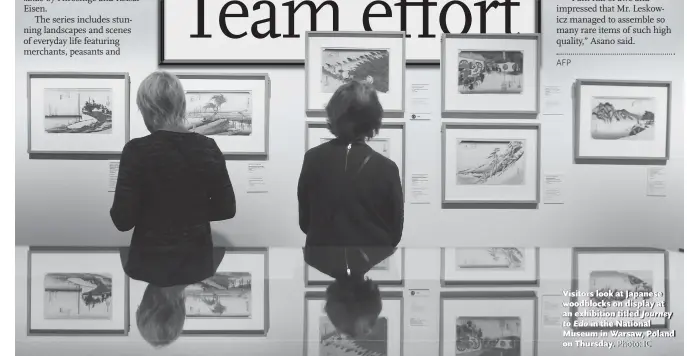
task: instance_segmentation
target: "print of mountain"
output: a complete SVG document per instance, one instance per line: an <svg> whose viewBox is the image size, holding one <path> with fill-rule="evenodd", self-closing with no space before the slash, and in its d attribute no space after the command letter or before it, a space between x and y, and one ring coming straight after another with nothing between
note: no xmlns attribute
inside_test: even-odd
<svg viewBox="0 0 687 356"><path fill-rule="evenodd" d="M624 109L616 110L613 105L607 102L601 102L592 111L592 115L599 120L605 123L611 124L617 122L623 122L632 121L637 123L630 129L629 136L633 136L654 125L654 113L646 110L641 116L630 112Z"/></svg>
<svg viewBox="0 0 687 356"><path fill-rule="evenodd" d="M494 177L500 176L516 163L524 154L524 148L521 141L511 141L503 152L497 148L486 158L490 161L475 168L468 169L458 172L459 174L466 175L471 175L479 177L478 183L483 183Z"/></svg>

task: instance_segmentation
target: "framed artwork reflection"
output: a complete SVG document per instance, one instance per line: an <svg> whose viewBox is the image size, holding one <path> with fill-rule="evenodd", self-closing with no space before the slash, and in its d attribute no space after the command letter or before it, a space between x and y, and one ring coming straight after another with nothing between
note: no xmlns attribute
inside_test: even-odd
<svg viewBox="0 0 687 356"><path fill-rule="evenodd" d="M442 131L442 204L480 204L497 203L520 204L539 204L540 176L540 125L536 123L483 124L463 123L444 123Z"/></svg>
<svg viewBox="0 0 687 356"><path fill-rule="evenodd" d="M233 73L214 74L201 73L180 73L176 76L182 81L186 96L186 124L188 130L213 138L224 155L229 159L241 156L266 159L269 153L270 80L268 74Z"/></svg>
<svg viewBox="0 0 687 356"><path fill-rule="evenodd" d="M29 72L27 76L28 104L27 118L28 128L28 154L85 154L89 155L106 154L119 154L124 146L129 140L129 93L130 81L128 73L47 72Z"/></svg>
<svg viewBox="0 0 687 356"><path fill-rule="evenodd" d="M442 272L441 283L445 286L471 285L488 286L524 285L539 285L539 248L507 247L485 247L483 248L442 248Z"/></svg>
<svg viewBox="0 0 687 356"><path fill-rule="evenodd" d="M537 334L538 330L537 303L537 297L534 292L526 291L510 291L506 292L440 292L440 355L444 356L463 355L498 355L537 356Z"/></svg>
<svg viewBox="0 0 687 356"><path fill-rule="evenodd" d="M267 249L238 249L229 250L217 269L215 275L201 282L189 286L185 289L186 319L184 326L183 335L265 335L269 328L269 294L268 253Z"/></svg>
<svg viewBox="0 0 687 356"><path fill-rule="evenodd" d="M441 72L442 86L442 117L473 117L477 115L502 115L535 118L539 111L539 73L540 69L539 34L442 34Z"/></svg>
<svg viewBox="0 0 687 356"><path fill-rule="evenodd" d="M405 253L403 248L397 248L395 253L372 268L365 276L369 278L379 285L386 286L402 286L404 283L404 261ZM334 281L331 277L304 263L305 272L304 273L306 286L326 286L330 284Z"/></svg>
<svg viewBox="0 0 687 356"><path fill-rule="evenodd" d="M129 330L129 280L123 270L118 249L114 248L29 248L28 255L28 335L127 335Z"/></svg>
<svg viewBox="0 0 687 356"><path fill-rule="evenodd" d="M305 294L304 356L356 355L403 355L403 293L399 291L390 292L388 291L382 292L382 310L370 333L356 338L352 338L337 332L324 311L325 301L325 292L316 292L312 291Z"/></svg>
<svg viewBox="0 0 687 356"><path fill-rule="evenodd" d="M307 31L305 37L306 103L306 114L322 115L328 101L339 86L352 81L363 81L372 84L375 88L385 113L397 117L405 111L405 32L345 32Z"/></svg>
<svg viewBox="0 0 687 356"><path fill-rule="evenodd" d="M576 123L575 146L575 160L665 160L669 159L670 131L671 82L597 80L580 80L575 83L575 119Z"/></svg>
<svg viewBox="0 0 687 356"><path fill-rule="evenodd" d="M669 312L668 297L668 254L665 250L646 248L573 248L573 271L571 291L580 293L571 297L571 323L574 330L664 329L668 329L668 321L673 314ZM577 307L577 303L584 304Z"/></svg>

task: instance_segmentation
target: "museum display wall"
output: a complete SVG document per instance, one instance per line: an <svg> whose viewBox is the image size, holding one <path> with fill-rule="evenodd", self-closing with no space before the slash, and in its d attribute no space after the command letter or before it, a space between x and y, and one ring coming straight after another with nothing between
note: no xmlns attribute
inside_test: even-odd
<svg viewBox="0 0 687 356"><path fill-rule="evenodd" d="M489 118L479 116L454 118L457 108L446 104L442 90L442 71L438 65L414 66L391 70L393 81L406 87L393 86L386 100L394 111L403 106L404 116L384 118L389 125L403 124L402 171L406 191L405 228L401 245L414 247L490 245L575 246L651 246L675 249L682 246L683 234L684 147L683 88L674 69L682 66L682 54L661 57L641 56L608 58L591 56L576 60L586 63L572 67L556 66L556 48L546 34L553 29L555 2L545 2L543 7L539 81L532 87L528 82L528 103L511 102L513 117ZM305 239L298 227L296 186L308 137L305 123L324 120L321 116L306 115L306 70L303 66L263 66L252 67L224 66L166 66L162 68L176 73L199 73L216 75L252 74L266 81L250 84L256 89L265 88L255 105L265 109L265 128L244 144L226 143L227 166L237 197L238 213L231 221L212 223L217 244L232 246L300 247ZM28 95L16 95L16 245L127 246L131 233L119 233L110 222L109 210L114 194L108 190L110 159L117 160L119 155L47 154L37 151L29 155ZM575 136L576 126L574 85L578 79L598 80L673 81L670 93L670 125L665 143L670 153L668 160L576 160L577 153ZM468 192L442 189L444 169L459 169L441 158L452 157L442 140L450 140L459 125L514 124L533 127L522 139L538 141L538 146L537 169L528 165L528 191L504 192L505 202L484 203L486 198ZM89 73L125 73L128 79L129 133L120 133L134 139L148 134L135 104L136 90L147 74L158 69L157 24L147 17L157 12L156 1L138 5L131 15L136 38L121 39L125 50L119 58L95 57L84 60L51 58L49 71ZM44 57L26 57L17 62L16 93L28 93L28 73L48 71ZM430 90L428 120L411 120L412 85L423 85ZM563 204L545 204L542 199L543 177L550 174L563 175ZM666 191L663 197L647 196L647 169L653 165L665 166ZM428 174L429 204L413 204L408 188L413 174ZM531 111L531 102L538 102L538 116L523 119L514 113ZM508 47L532 58L534 45ZM73 143L49 141L44 146L60 151ZM189 90L208 89L194 79L185 79ZM396 50L400 46L393 44L390 63L399 63ZM114 8L111 17L127 11L127 4ZM323 103L321 96L307 104L318 109ZM112 142L95 142L108 152ZM535 61L526 59L525 68L536 68ZM491 104L477 99L469 104L487 106ZM457 199L478 204L449 204ZM256 175L261 180L261 189L255 192ZM485 42L483 51L499 47ZM31 137L32 146L40 144L40 138ZM373 40L368 46L381 46Z"/></svg>
<svg viewBox="0 0 687 356"><path fill-rule="evenodd" d="M389 279L402 278L402 284L388 284L380 286L385 297L382 315L387 319L388 346L393 355L439 355L441 346L448 347L445 338L454 333L441 323L451 326L452 318L461 315L460 307L469 308L471 313L499 309L488 301L467 296L509 295L508 299L499 299L498 305L530 300L534 302L534 307L515 307L500 315L521 315L523 355L577 355L580 349L560 347L563 341L577 339L589 341L593 339L563 337L562 312L569 310L559 304L571 298L562 296L562 291L571 289L573 269L595 268L581 255L590 251L579 251L576 258L570 248L541 248L532 260L523 259L524 270L531 269L534 261L538 281L534 283L507 281L463 285L447 284L445 269L453 249L427 248L405 248L401 261L391 259L386 268L391 271L397 263L402 263L402 277L391 273ZM321 285L308 285L301 250L296 248L271 248L261 253L256 250L231 252L219 268L226 271L249 270L253 277L253 293L252 316L263 323L254 327L263 331L244 334L226 331L235 328L227 324L221 329L210 330L207 326L214 322L188 317L184 327L187 334L158 353L173 355L192 353L214 355L236 354L247 355L301 355L313 342L310 330L313 326L312 303L325 288ZM64 259L53 259L67 252L33 251L30 263L28 247L16 247L15 314L17 351L22 354L40 354L50 352L59 354L90 355L96 346L102 354L139 355L150 351L150 346L141 338L135 323L135 314L145 288L145 283L130 280L127 296L116 290L118 260L99 257L101 269L110 271L112 278L112 322L124 318L130 326L112 335L98 335L89 330L64 335L66 331L28 335L29 323L27 317L30 299L32 309L45 305L42 292L29 298L28 288L38 282L36 275L56 270L55 261L64 266ZM666 327L676 332L676 337L652 338L651 355L680 355L684 342L684 307L680 301L684 299L684 253L641 250L662 258L668 263L658 263L652 277L641 277L657 291L664 288L667 292L667 306L665 310L673 313ZM591 355L646 355L647 348L586 348L585 353ZM237 318L216 318L214 323L241 323ZM645 266L649 259L635 255L635 264ZM591 251L608 262L608 251ZM128 297L128 314L123 312L121 299ZM265 273L260 271L262 263L259 256L267 256ZM82 252L83 258L93 258L93 252ZM74 323L93 322L76 318L68 322ZM268 283L262 288L256 281L266 279ZM381 281L385 275L381 272L374 276ZM620 249L614 253L636 253ZM67 323L60 323L59 328L70 327ZM610 336L602 339L608 341L618 340ZM665 273L664 286L660 276ZM472 252L473 262L478 255Z"/></svg>

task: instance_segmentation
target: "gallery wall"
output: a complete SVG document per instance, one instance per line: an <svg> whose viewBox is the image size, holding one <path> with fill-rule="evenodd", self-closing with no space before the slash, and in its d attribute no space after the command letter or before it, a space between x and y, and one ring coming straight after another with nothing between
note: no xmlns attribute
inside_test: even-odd
<svg viewBox="0 0 687 356"><path fill-rule="evenodd" d="M543 2L541 103L556 101L554 112L561 115L540 115L535 121L541 124L541 174L564 174L564 205L541 204L533 209L441 209L441 122L459 122L467 120L453 119L442 120L440 116L440 66L409 66L406 71L406 107L408 112L411 84L424 84L431 87L433 113L424 121L406 119L405 185L409 187L411 173L429 174L431 204L413 205L406 194L405 229L402 245L419 247L440 246L650 246L675 249L683 246L684 136L681 71L683 57L680 49L675 56L575 57L570 67L556 67L556 54L559 50L546 32L554 31L555 6L559 1ZM27 152L26 95L26 71L128 72L131 80L131 138L148 135L135 103L136 90L147 74L157 69L157 22L151 20L157 15L157 2L147 1L107 8L110 16L127 15L133 19L132 30L136 35L121 40L122 55L116 58L98 57L73 59L63 58L21 57L17 51L16 86L16 245L64 245L119 246L129 244L130 233L119 233L112 224L108 213L114 195L108 191L108 161L87 159L31 159ZM237 197L238 212L234 220L212 224L216 242L228 246L296 247L303 245L304 237L297 225L296 185L303 157L306 119L304 104L305 87L304 68L300 66L244 67L213 66L208 68L170 67L164 69L180 72L268 73L271 81L269 159L264 162L267 193L248 193L248 161L226 161ZM670 157L666 165L667 197L646 196L647 165L575 164L573 160L573 105L571 87L577 78L600 79L673 80ZM674 11L665 14L677 34L682 32L682 22L669 18L679 16L681 4L670 4ZM29 17L20 15L17 7L17 29L26 26ZM546 86L557 87L561 92L554 97L545 97ZM516 120L487 120L491 122L508 122Z"/></svg>
<svg viewBox="0 0 687 356"><path fill-rule="evenodd" d="M571 289L571 250L567 248L549 249L540 249L540 283L538 287L483 287L479 288L441 287L439 279L441 250L437 248L410 248L405 251L405 287L384 287L384 290L404 290L403 350L405 355L439 355L439 292L444 291L503 291L528 290L536 292L538 299L538 355L552 355L571 356L579 354L579 348L564 348L560 346L564 340L561 327L542 326L541 295L560 295L562 289ZM294 248L270 248L269 253L269 309L270 327L267 336L184 336L172 345L157 352L161 355L185 355L190 353L208 355L302 355L304 342L304 270L301 250ZM145 289L145 283L132 281L130 287L130 312L131 328L128 336L61 336L27 336L27 247L16 247L15 313L16 343L17 355L37 355L51 353L76 356L91 355L97 349L99 355L140 355L151 351L150 346L141 338L135 323L135 312ZM677 355L682 352L684 341L684 307L681 302L684 298L684 253L668 252L669 311L675 314L669 322L670 329L676 330L676 338L654 338L651 350L639 348L616 348L612 349L594 348L585 349L585 354L590 356L613 355L637 356L650 354L658 356ZM426 323L424 327L409 326L414 308L410 289L429 289L429 294L423 315ZM307 290L323 290L316 287L308 287Z"/></svg>

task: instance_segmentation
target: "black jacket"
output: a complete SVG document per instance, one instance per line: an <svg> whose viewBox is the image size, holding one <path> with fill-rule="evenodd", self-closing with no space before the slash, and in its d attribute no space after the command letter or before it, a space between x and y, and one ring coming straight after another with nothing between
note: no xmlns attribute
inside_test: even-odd
<svg viewBox="0 0 687 356"><path fill-rule="evenodd" d="M195 283L213 275L212 240L209 222L233 218L236 211L235 195L227 172L224 157L213 139L194 133L183 133L167 131L158 131L148 136L131 140L124 146L120 162L118 179L110 214L115 227L122 232L134 229L125 272L132 278L161 286Z"/></svg>
<svg viewBox="0 0 687 356"><path fill-rule="evenodd" d="M362 141L355 142L350 145L342 140L335 139L311 149L306 152L298 185L299 219L300 228L306 235L306 246L315 246L396 247L401 240L404 218L404 202L399 170L395 163L374 150Z"/></svg>
<svg viewBox="0 0 687 356"><path fill-rule="evenodd" d="M350 272L350 276L363 276L375 266L394 254L396 247L334 247L306 246L304 249L304 259L305 263L323 273L335 279L342 279Z"/></svg>

